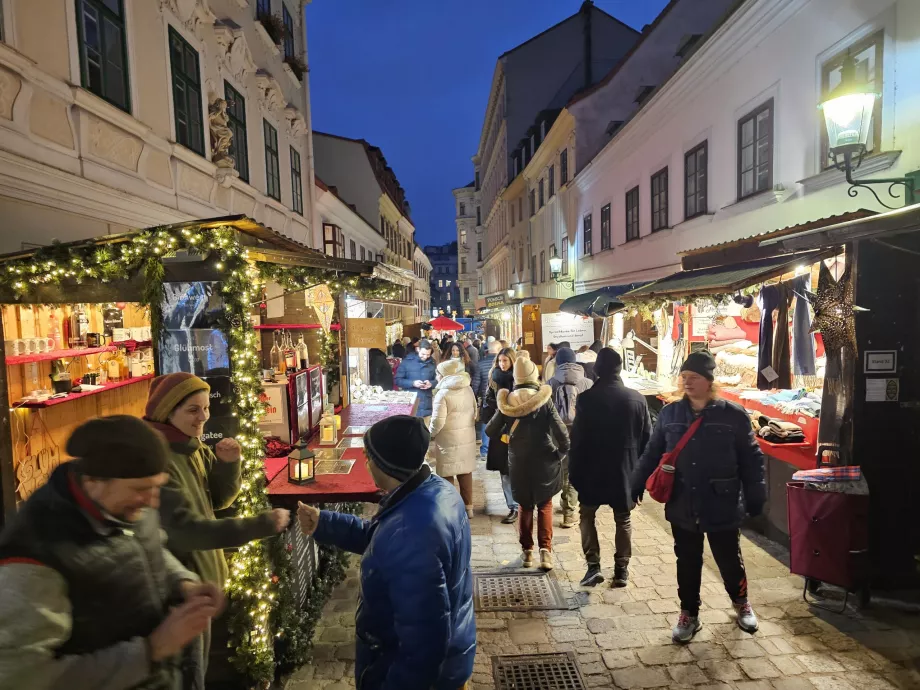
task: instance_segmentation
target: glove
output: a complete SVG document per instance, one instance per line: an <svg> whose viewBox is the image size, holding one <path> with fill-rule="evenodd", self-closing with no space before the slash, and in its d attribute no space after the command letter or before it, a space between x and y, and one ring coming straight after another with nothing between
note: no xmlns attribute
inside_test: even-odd
<svg viewBox="0 0 920 690"><path fill-rule="evenodd" d="M640 490L633 489L632 494L632 500L637 504L641 504L644 496L644 489L638 489Z"/></svg>
<svg viewBox="0 0 920 690"><path fill-rule="evenodd" d="M764 505L761 503L753 503L747 505L747 512L749 516L753 518L758 516L762 514Z"/></svg>

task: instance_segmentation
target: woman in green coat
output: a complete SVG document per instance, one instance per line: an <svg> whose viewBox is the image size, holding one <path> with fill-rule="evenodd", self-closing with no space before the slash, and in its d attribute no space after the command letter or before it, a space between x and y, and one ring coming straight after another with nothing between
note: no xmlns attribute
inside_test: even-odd
<svg viewBox="0 0 920 690"><path fill-rule="evenodd" d="M276 509L251 517L217 519L214 512L231 507L241 488L241 447L231 437L221 440L213 451L200 440L209 416L210 387L205 381L189 373L174 373L158 377L152 381L145 413L146 422L165 436L170 446L169 481L161 490L160 501L161 523L167 535L169 550L188 568L200 576L203 581L214 583L223 590L228 576L228 568L223 550L283 532L289 524L290 512L284 509ZM211 633L207 630L197 649L190 647L186 656L186 677L191 686L203 688Z"/></svg>

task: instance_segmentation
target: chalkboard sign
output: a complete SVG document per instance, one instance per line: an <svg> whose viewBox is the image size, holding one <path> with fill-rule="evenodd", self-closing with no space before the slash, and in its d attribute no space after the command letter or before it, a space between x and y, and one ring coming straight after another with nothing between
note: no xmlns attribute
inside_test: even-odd
<svg viewBox="0 0 920 690"><path fill-rule="evenodd" d="M103 331L105 335L111 337L113 334L113 329L119 329L124 327L124 316L123 311L115 307L111 307L103 310Z"/></svg>

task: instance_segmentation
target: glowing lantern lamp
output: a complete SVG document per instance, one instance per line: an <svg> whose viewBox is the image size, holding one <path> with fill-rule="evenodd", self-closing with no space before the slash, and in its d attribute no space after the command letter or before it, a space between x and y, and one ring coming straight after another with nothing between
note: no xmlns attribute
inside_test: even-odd
<svg viewBox="0 0 920 690"><path fill-rule="evenodd" d="M305 444L299 444L294 446L293 450L288 454L288 481L293 484L302 485L313 483L315 480L315 455Z"/></svg>
<svg viewBox="0 0 920 690"><path fill-rule="evenodd" d="M856 60L848 55L844 60L841 70L841 82L818 107L823 111L828 138L829 151L835 158L839 155L862 157L866 151L875 102L880 96L869 83L856 78Z"/></svg>

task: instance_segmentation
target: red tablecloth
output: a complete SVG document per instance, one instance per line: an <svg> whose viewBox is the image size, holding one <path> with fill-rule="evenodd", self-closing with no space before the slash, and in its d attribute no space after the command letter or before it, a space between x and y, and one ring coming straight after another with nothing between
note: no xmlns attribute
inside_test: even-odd
<svg viewBox="0 0 920 690"><path fill-rule="evenodd" d="M265 460L268 483L267 490L272 503L283 507L296 507L297 500L305 503L366 502L379 502L378 490L367 468L363 448L345 450L342 459L356 459L350 474L331 474L317 475L315 482L307 485L296 485L287 481L286 458ZM342 432L350 425L371 425L388 417L401 414L412 414L414 405L395 404L387 405L374 405L354 404L342 410L339 440L343 438ZM311 449L320 448L315 436L309 445Z"/></svg>

